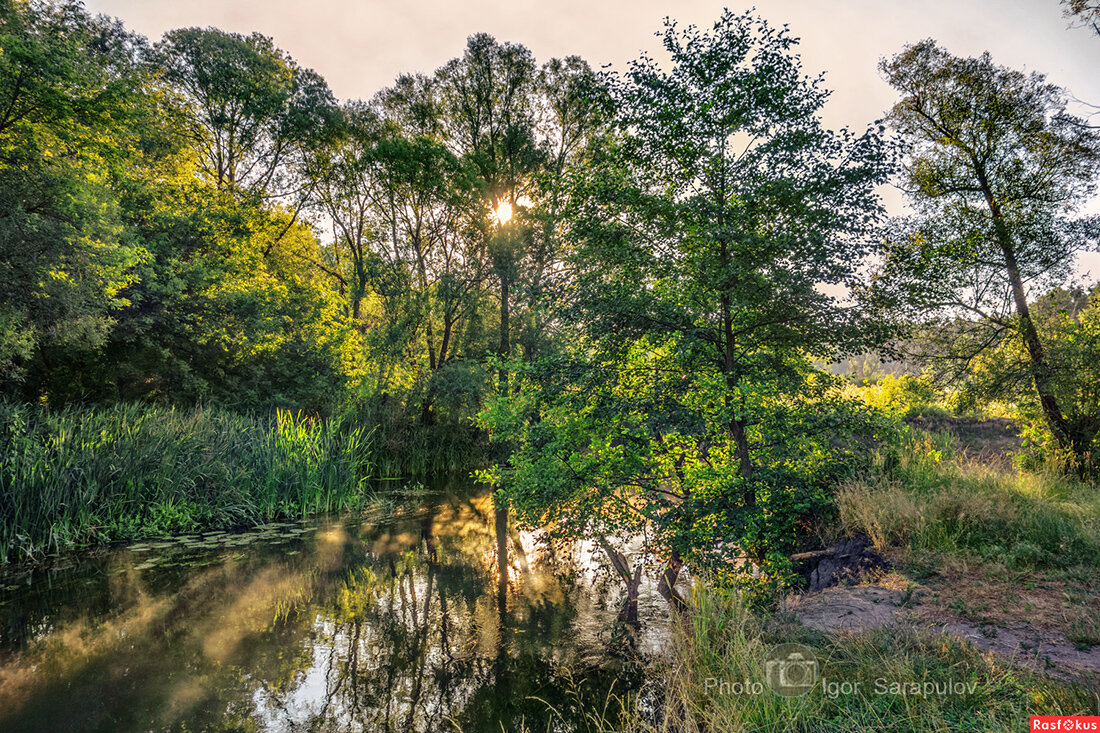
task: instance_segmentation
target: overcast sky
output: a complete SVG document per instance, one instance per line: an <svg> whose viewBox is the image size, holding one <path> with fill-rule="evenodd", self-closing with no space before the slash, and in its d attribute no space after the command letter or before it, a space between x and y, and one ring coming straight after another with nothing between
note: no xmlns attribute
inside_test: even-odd
<svg viewBox="0 0 1100 733"><path fill-rule="evenodd" d="M268 35L302 65L320 72L340 99L368 99L402 72L431 72L463 51L467 36L485 30L500 40L526 44L540 62L555 56L580 55L594 66L608 64L621 69L642 50L655 51L660 47L654 35L667 15L682 24L711 25L727 4L735 13L750 7L707 0L656 1L652 0L428 0L139 0L85 0L89 11L120 17L128 27L156 40L169 29L192 26L211 26L243 33L255 31ZM823 115L828 126L862 128L881 116L897 96L877 73L877 61L920 39L932 37L953 54L971 56L988 50L997 64L1042 73L1080 99L1100 106L1100 37L1085 28L1069 29L1056 0L757 0L755 9L775 25L786 24L799 39L806 73L826 72L826 87L834 91ZM1100 256L1088 258L1088 269L1100 275Z"/></svg>

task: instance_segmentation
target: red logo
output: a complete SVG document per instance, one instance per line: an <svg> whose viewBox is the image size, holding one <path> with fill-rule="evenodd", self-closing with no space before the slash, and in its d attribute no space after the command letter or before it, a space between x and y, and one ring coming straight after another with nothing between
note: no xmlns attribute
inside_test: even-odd
<svg viewBox="0 0 1100 733"><path fill-rule="evenodd" d="M1071 733L1075 731L1100 733L1100 716L1031 716L1030 731L1049 731Z"/></svg>

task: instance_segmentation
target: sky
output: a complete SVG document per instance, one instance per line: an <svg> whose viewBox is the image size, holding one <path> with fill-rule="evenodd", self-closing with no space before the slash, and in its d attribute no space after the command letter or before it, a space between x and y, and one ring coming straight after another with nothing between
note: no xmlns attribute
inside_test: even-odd
<svg viewBox="0 0 1100 733"><path fill-rule="evenodd" d="M577 54L593 65L622 69L643 50L657 55L660 45L655 35L668 15L682 25L710 26L726 6L737 13L751 6L701 0L435 0L85 0L88 10L121 18L129 28L156 40L168 29L193 26L212 26L245 34L255 31L270 36L301 65L321 73L339 99L368 99L403 72L429 73L463 52L467 36L486 31L500 40L526 45L539 60ZM988 50L998 65L1046 74L1049 81L1069 90L1078 99L1100 106L1100 36L1086 28L1070 28L1056 0L756 0L756 11L774 25L786 24L799 39L804 71L812 76L825 71L825 86L834 91L821 116L828 126L861 130L882 116L897 96L877 71L878 60L899 52L906 44L933 37L952 54L971 57ZM1093 281L1100 275L1100 255L1088 255L1078 269ZM900 212L902 198L895 192L883 193L889 209ZM1089 210L1100 213L1100 202L1094 201ZM1078 114L1095 111L1079 105Z"/></svg>

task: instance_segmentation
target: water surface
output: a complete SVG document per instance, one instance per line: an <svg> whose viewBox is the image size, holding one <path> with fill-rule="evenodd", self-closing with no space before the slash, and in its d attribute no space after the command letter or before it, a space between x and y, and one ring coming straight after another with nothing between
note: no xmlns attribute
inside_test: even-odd
<svg viewBox="0 0 1100 733"><path fill-rule="evenodd" d="M640 659L658 650L667 609L650 584L643 585L639 607L643 627L635 633L614 622L624 593L595 552L585 545L552 547L502 519L486 492L462 485L453 490L425 493L380 514L270 525L245 533L205 533L167 542L147 542L35 571L7 572L0 580L0 731L450 731L583 730L578 714L641 685Z"/></svg>

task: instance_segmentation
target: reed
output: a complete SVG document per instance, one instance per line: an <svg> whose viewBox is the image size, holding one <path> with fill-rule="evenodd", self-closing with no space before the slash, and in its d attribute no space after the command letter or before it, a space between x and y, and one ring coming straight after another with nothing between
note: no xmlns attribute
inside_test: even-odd
<svg viewBox="0 0 1100 733"><path fill-rule="evenodd" d="M0 403L0 562L34 558L87 545L168 534L200 528L233 528L285 517L352 509L364 503L375 432L347 417L321 419L282 411L266 416L248 416L211 408L184 409L130 404L99 409L69 408L50 410L36 406Z"/></svg>

